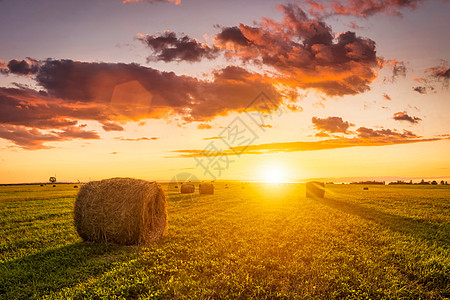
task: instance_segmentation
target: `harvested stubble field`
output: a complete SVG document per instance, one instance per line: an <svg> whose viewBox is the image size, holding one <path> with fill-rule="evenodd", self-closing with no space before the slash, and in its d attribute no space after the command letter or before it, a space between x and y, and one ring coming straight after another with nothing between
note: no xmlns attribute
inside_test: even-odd
<svg viewBox="0 0 450 300"><path fill-rule="evenodd" d="M181 195L172 185L164 187L168 198L169 232L162 240L144 247L85 243L77 236L73 224L73 209L76 192L72 185L41 186L0 186L0 299L46 298L50 299L73 298L179 299L253 298L344 299L440 299L450 297L450 188L446 186L372 186L366 191L359 185L327 185L326 199L317 200L305 198L305 184L262 184L229 183L225 190L225 183L216 183L215 195Z"/></svg>

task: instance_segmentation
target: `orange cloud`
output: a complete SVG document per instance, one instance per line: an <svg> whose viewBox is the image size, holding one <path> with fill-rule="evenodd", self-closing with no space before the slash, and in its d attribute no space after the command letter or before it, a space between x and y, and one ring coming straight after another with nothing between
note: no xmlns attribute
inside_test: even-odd
<svg viewBox="0 0 450 300"><path fill-rule="evenodd" d="M309 151L326 150L342 148L376 146L383 146L399 144L404 144L434 141L441 140L441 138L423 139L406 139L391 137L385 137L381 138L369 140L362 138L338 138L321 141L307 142L291 142L271 143L230 148L220 153L222 155L260 154L279 153L288 152ZM171 152L178 153L177 157L200 157L216 155L218 154L202 150L175 150Z"/></svg>
<svg viewBox="0 0 450 300"><path fill-rule="evenodd" d="M212 136L214 137L203 138L203 140L212 140L226 138L223 136Z"/></svg>
<svg viewBox="0 0 450 300"><path fill-rule="evenodd" d="M389 15L402 16L401 11L405 9L415 10L427 0L410 0L406 1L390 0L364 1L366 0L346 0L340 1L334 0L326 1L319 1L309 0L305 2L309 6L311 14L320 17L324 17L332 15L351 15L361 17L368 17L377 14L383 13Z"/></svg>
<svg viewBox="0 0 450 300"><path fill-rule="evenodd" d="M146 61L165 61L163 62L179 61L196 62L205 58L208 59L215 59L219 54L219 49L215 47L211 47L194 39L190 38L186 35L178 38L175 32L168 31L159 36L151 35L140 35L137 39L143 42L153 51L153 55L148 57Z"/></svg>
<svg viewBox="0 0 450 300"><path fill-rule="evenodd" d="M199 125L198 123L197 129L203 130L207 129L211 129L213 127L209 124L205 123L200 123Z"/></svg>
<svg viewBox="0 0 450 300"><path fill-rule="evenodd" d="M149 137L133 138L129 138L119 137L114 138L121 141L146 141L155 140L159 139L159 137L155 137L147 138Z"/></svg>
<svg viewBox="0 0 450 300"><path fill-rule="evenodd" d="M272 67L278 72L273 77L284 85L306 89L317 89L331 96L338 96L358 94L370 89L369 85L377 76L375 70L378 66L378 60L376 55L375 42L369 39L363 38L350 31L334 35L330 26L320 19L311 19L302 9L294 4L279 6L284 15L283 21L279 22L269 19L265 19L255 27L241 24L237 27L224 27L215 38L215 46L224 50L227 57L236 57L244 61L248 61Z"/></svg>
<svg viewBox="0 0 450 300"><path fill-rule="evenodd" d="M348 133L347 131L350 126L354 126L354 124L348 122L343 120L341 117L332 117L324 118L322 119L317 117L313 117L312 120L315 129L332 133ZM318 136L325 136L322 131L322 135L315 135Z"/></svg>
<svg viewBox="0 0 450 300"><path fill-rule="evenodd" d="M401 121L406 121L412 124L416 124L423 119L414 116L410 116L405 112L396 112L398 113L394 113L393 118L394 120Z"/></svg>
<svg viewBox="0 0 450 300"><path fill-rule="evenodd" d="M30 129L19 125L8 125L0 124L0 138L2 138L10 141L21 148L29 150L46 149L52 148L52 147L45 145L46 142L65 141L75 139L100 139L99 135L93 131L86 131L74 126L70 126L57 131L55 130L48 132L44 132L35 128Z"/></svg>

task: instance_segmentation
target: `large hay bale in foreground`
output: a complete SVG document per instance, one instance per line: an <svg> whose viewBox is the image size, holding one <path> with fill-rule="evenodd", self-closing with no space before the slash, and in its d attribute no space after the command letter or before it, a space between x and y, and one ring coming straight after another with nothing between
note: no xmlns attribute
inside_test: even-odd
<svg viewBox="0 0 450 300"><path fill-rule="evenodd" d="M306 197L311 198L324 198L325 192L325 185L323 182L313 181L311 182L307 182L306 185Z"/></svg>
<svg viewBox="0 0 450 300"><path fill-rule="evenodd" d="M202 194L214 194L214 187L212 183L202 183L200 184L199 185L199 193Z"/></svg>
<svg viewBox="0 0 450 300"><path fill-rule="evenodd" d="M183 193L194 193L195 189L195 186L192 184L182 184L181 187L180 192Z"/></svg>
<svg viewBox="0 0 450 300"><path fill-rule="evenodd" d="M98 181L93 181L81 186L75 201L74 216L74 221L77 232L84 240L100 242L106 241L124 245L139 244L144 244L160 239L167 230L167 215L165 194L159 185L155 182L129 178L114 178Z"/></svg>

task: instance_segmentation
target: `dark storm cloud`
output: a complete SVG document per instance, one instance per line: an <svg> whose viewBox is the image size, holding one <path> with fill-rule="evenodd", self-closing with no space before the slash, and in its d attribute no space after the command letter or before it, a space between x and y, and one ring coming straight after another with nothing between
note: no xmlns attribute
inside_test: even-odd
<svg viewBox="0 0 450 300"><path fill-rule="evenodd" d="M332 133L348 133L347 131L350 126L354 126L355 125L350 123L346 121L345 121L340 117L331 117L320 119L322 118L313 117L312 120L315 129Z"/></svg>
<svg viewBox="0 0 450 300"><path fill-rule="evenodd" d="M148 61L163 61L165 62L178 61L197 62L203 59L215 59L219 54L219 49L214 47L210 47L206 44L200 42L185 35L181 37L177 37L176 33L172 32L166 32L159 36L151 35L142 35L137 38L145 43L153 52L153 55L148 57Z"/></svg>
<svg viewBox="0 0 450 300"><path fill-rule="evenodd" d="M412 124L416 124L423 119L414 116L410 116L405 112L396 112L398 113L394 113L393 118L394 120L401 121L406 121Z"/></svg>

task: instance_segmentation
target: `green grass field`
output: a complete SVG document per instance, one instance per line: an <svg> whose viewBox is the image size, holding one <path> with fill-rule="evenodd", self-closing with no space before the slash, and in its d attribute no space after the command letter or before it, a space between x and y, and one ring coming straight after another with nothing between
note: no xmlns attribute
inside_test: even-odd
<svg viewBox="0 0 450 300"><path fill-rule="evenodd" d="M216 193L211 196L182 197L173 186L165 186L168 199L169 225L168 235L158 242L144 247L83 243L73 227L72 213L76 191L72 185L43 186L0 186L0 299L44 298L49 299L74 298L173 299L184 298L201 299L236 298L291 299L443 299L450 297L450 188L446 186L370 186L366 192L361 185L327 185L326 199L317 200L305 198L304 184L272 185L229 183L226 190L223 183L216 183Z"/></svg>

